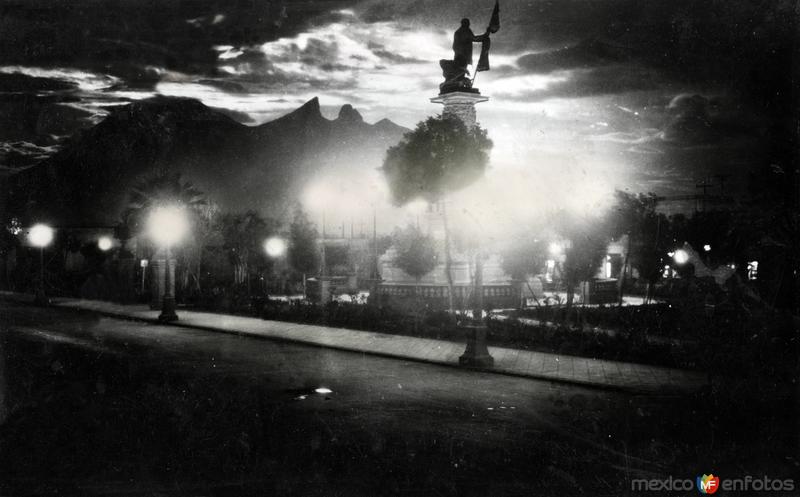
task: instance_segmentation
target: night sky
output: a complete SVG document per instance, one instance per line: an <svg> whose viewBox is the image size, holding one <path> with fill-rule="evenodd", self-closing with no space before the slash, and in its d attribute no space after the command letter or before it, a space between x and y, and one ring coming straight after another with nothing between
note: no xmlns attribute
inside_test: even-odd
<svg viewBox="0 0 800 497"><path fill-rule="evenodd" d="M696 192L695 183L718 174L729 175L726 188L744 190L749 171L769 163L785 168L786 130L791 127L791 66L796 12L792 1L709 0L705 1L596 0L506 1L501 1L501 29L492 39L492 70L479 75L475 84L491 100L478 106L479 120L495 142L490 172L474 208L500 215L525 207L538 211L556 206L587 209L605 202L614 188L668 195ZM469 17L477 33L487 24L494 1L343 1L183 0L167 2L136 0L0 1L0 88L4 110L0 127L9 127L20 117L19 102L25 99L67 97L64 106L84 111L52 133L64 137L87 120L98 121L111 106L157 94L195 97L249 125L269 121L318 95L325 115L333 119L343 103L353 104L370 123L386 118L408 127L442 109L428 100L437 94L441 76L437 60L452 57L451 38L462 17ZM59 146L19 132L1 134L3 150L45 155ZM20 81L9 76L16 73L39 78Z"/></svg>

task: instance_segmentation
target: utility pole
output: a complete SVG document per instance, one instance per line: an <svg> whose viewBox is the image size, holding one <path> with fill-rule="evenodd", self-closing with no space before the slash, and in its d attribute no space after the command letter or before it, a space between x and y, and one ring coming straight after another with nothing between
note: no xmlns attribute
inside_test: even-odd
<svg viewBox="0 0 800 497"><path fill-rule="evenodd" d="M705 212L706 206L707 192L708 188L712 187L714 185L705 180L702 183L696 184L696 188L702 188L702 201L701 205L702 207L702 211Z"/></svg>

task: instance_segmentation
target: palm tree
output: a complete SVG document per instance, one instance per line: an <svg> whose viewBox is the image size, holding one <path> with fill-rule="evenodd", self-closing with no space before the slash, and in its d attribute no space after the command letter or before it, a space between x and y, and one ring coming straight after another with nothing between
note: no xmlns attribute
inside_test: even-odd
<svg viewBox="0 0 800 497"><path fill-rule="evenodd" d="M205 194L188 181L184 181L180 172L161 171L141 178L130 190L128 203L117 230L118 237L123 238L143 233L146 228L145 224L151 209L157 206L166 204L177 205L185 208L194 226L205 226L204 219L211 211ZM189 250L183 250L182 254L184 261L182 265L188 269L183 276L183 288L187 288L190 278L194 279L197 291L200 292L200 263L191 264L189 260ZM202 252L205 241L203 233L195 233L198 247L197 257L198 261L202 259ZM196 274L192 275L192 267L197 267Z"/></svg>
<svg viewBox="0 0 800 497"><path fill-rule="evenodd" d="M186 208L190 213L197 212L204 206L208 204L204 193L198 189L190 182L183 180L179 172L160 171L152 175L144 177L131 188L127 207L122 216L122 223L133 233L141 233L144 228L144 224L150 210L155 206L163 204L175 204Z"/></svg>

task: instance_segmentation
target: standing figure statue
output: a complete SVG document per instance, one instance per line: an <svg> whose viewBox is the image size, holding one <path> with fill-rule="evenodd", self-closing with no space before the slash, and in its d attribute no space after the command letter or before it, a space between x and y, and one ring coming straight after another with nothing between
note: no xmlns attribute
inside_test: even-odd
<svg viewBox="0 0 800 497"><path fill-rule="evenodd" d="M489 38L489 27L483 35L475 36L470 27L470 20L466 18L461 20L461 26L456 30L454 34L452 47L454 52L454 60L465 60L465 67L473 64L473 43L482 43Z"/></svg>
<svg viewBox="0 0 800 497"><path fill-rule="evenodd" d="M461 26L455 31L452 45L454 56L453 60L441 59L440 64L445 80L440 86L440 94L461 91L479 93L472 85L474 78L470 79L470 74L467 66L473 64L473 43L482 43L481 57L474 72L489 70L489 63L488 54L490 46L490 34L499 31L499 6L496 2L489 25L484 34L475 35L470 28L470 22L468 18L461 19Z"/></svg>

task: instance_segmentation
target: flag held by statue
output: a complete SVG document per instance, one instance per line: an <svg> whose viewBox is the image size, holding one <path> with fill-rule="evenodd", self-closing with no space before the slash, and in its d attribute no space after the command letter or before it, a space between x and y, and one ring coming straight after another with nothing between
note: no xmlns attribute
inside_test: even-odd
<svg viewBox="0 0 800 497"><path fill-rule="evenodd" d="M496 1L486 35L482 42L481 52L476 70L476 71L488 71L490 68L488 55L489 55L490 44L489 33L495 33L500 29L499 12L499 0Z"/></svg>

